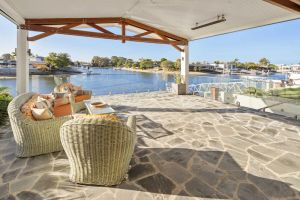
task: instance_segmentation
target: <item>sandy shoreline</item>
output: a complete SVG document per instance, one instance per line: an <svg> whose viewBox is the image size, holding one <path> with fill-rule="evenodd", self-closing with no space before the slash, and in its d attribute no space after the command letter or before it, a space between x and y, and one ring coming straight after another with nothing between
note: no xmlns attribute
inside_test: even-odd
<svg viewBox="0 0 300 200"><path fill-rule="evenodd" d="M12 79L16 79L16 77L14 76L4 76L0 75L0 80Z"/></svg>
<svg viewBox="0 0 300 200"><path fill-rule="evenodd" d="M148 69L144 70L138 69L127 68L123 67L124 68L118 68L118 70L121 70L135 72L147 73L160 74L178 74L181 72L177 71L168 71ZM42 74L42 73L40 74L30 74L30 76L36 75L41 76L45 76L62 75L75 75L78 73L46 73ZM11 79L16 79L16 76L13 74L0 74L0 80ZM191 71L188 73L192 76L207 75L211 74L212 73L199 72L195 72Z"/></svg>
<svg viewBox="0 0 300 200"><path fill-rule="evenodd" d="M14 75L0 75L0 80L15 79L16 79L16 76ZM32 74L34 75L29 75L29 77L33 76L37 76L50 77L55 75L59 75L57 74ZM65 75L74 75L72 74L62 74Z"/></svg>

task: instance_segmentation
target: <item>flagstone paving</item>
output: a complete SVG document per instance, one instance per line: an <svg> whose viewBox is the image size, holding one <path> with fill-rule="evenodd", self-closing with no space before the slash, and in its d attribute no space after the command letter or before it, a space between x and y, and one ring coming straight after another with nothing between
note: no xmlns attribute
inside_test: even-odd
<svg viewBox="0 0 300 200"><path fill-rule="evenodd" d="M32 200L47 199L139 199L143 200L152 199L160 200L165 199L175 200L206 199L241 199L245 200L284 199L300 199L300 122L295 120L276 115L258 112L248 109L237 108L231 105L226 105L196 96L177 96L164 92L155 92L138 94L106 96L102 97L106 102L111 104L118 112L137 115L137 132L138 138L129 173L129 178L119 186L111 187L91 186L74 184L68 181L69 168L68 161L64 152L60 152L28 158L16 158L14 154L15 145L9 123L0 128L0 199L28 199Z"/></svg>

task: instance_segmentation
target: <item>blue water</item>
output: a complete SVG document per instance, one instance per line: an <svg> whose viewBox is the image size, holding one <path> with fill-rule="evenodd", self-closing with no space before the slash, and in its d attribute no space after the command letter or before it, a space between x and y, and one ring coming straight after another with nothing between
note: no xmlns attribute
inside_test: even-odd
<svg viewBox="0 0 300 200"><path fill-rule="evenodd" d="M164 90L166 89L166 82L174 82L174 75L167 74L153 73L134 72L121 70L114 70L109 68L107 69L92 69L95 75L88 75L84 74L74 75L70 75L66 77L70 82L76 85L80 85L86 89L92 90L94 95L120 94L125 93L129 93ZM35 92L42 93L51 93L56 84L55 79L58 79L53 76L41 76L35 75L30 78L30 90ZM220 82L235 81L241 79L241 77L236 75L202 75L200 76L191 76L189 82L191 84L196 84L210 82ZM5 86L9 88L10 92L14 95L16 95L16 79L0 79L0 86ZM276 79L280 80L285 78L285 76L281 74L277 74L263 78Z"/></svg>

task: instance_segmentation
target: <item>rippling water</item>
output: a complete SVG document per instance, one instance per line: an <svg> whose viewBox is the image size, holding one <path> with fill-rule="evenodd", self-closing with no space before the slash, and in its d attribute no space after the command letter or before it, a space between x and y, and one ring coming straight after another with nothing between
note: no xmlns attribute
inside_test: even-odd
<svg viewBox="0 0 300 200"><path fill-rule="evenodd" d="M110 93L113 94L128 93L165 90L166 88L166 82L174 82L174 75L167 74L153 73L134 72L121 70L115 70L108 68L110 69L92 69L94 74L95 75L89 75L83 74L67 76L67 79L71 82L76 85L80 85L84 88L92 90L94 95L105 95ZM44 93L50 93L56 85L57 78L53 76L41 76L35 75L30 78L30 90L35 92ZM232 75L207 75L203 76L190 76L190 84L196 84L208 82L218 82L231 81L235 80L240 79L240 76ZM9 88L11 93L14 95L16 94L16 79L2 79L0 82L0 86L5 86ZM284 75L277 75L279 74L268 77L270 79L284 79Z"/></svg>

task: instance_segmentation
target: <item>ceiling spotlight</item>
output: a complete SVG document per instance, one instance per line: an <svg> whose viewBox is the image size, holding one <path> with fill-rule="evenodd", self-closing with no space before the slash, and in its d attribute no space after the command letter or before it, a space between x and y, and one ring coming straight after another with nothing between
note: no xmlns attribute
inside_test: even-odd
<svg viewBox="0 0 300 200"><path fill-rule="evenodd" d="M200 25L197 23L196 22L196 26L190 29L193 30L194 30L202 28L216 24L221 23L226 21L226 19L224 15L223 13L223 15L219 15L217 16L217 20L204 24Z"/></svg>

